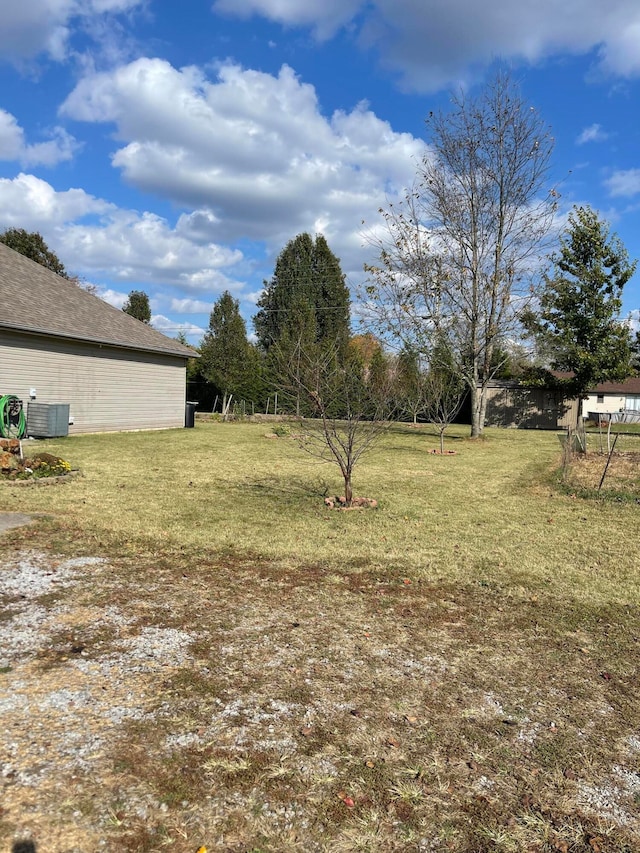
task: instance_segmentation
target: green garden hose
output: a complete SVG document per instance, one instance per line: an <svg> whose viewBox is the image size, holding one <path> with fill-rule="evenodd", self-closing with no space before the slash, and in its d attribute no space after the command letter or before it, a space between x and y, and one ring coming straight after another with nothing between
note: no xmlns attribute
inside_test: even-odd
<svg viewBox="0 0 640 853"><path fill-rule="evenodd" d="M5 395L0 398L0 436L4 438L24 438L26 431L26 417L20 400L16 397L12 395Z"/></svg>

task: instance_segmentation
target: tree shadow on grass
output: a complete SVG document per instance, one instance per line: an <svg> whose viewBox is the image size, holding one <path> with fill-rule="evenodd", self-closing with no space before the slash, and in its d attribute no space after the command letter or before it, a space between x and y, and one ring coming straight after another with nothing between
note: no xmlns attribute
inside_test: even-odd
<svg viewBox="0 0 640 853"><path fill-rule="evenodd" d="M257 496L262 496L270 500L280 500L307 498L324 498L331 492L331 485L323 478L280 477L270 476L254 480L246 480L239 488L244 491L248 491Z"/></svg>

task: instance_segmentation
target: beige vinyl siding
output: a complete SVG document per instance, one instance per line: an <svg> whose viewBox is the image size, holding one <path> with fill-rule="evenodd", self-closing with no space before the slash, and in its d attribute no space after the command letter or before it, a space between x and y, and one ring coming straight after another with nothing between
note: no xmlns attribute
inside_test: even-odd
<svg viewBox="0 0 640 853"><path fill-rule="evenodd" d="M0 335L0 394L14 394L23 400L26 410L31 389L35 389L37 403L70 403L70 416L74 422L68 429L71 433L184 427L186 384L186 360L179 357L26 334L1 330Z"/></svg>

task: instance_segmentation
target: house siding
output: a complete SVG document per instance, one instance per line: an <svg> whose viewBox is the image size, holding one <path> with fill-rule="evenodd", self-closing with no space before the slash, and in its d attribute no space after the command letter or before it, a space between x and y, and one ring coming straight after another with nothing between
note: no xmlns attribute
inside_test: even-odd
<svg viewBox="0 0 640 853"><path fill-rule="evenodd" d="M607 413L618 412L625 408L625 395L621 394L600 392L604 399L602 403L598 403L598 393L590 394L587 398L582 401L582 413L583 417L587 418L589 412L594 413Z"/></svg>
<svg viewBox="0 0 640 853"><path fill-rule="evenodd" d="M37 403L69 403L73 424L69 426L69 434L127 430L184 427L186 388L186 362L183 357L138 351L2 330L0 334L0 394L13 394L22 399L26 410L30 396L30 389L35 388Z"/></svg>

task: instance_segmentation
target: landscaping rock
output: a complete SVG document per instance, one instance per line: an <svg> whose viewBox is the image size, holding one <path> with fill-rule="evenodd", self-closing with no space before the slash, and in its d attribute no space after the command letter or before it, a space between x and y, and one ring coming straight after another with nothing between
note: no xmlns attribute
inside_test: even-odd
<svg viewBox="0 0 640 853"><path fill-rule="evenodd" d="M351 505L347 505L346 497L344 496L333 496L324 498L324 503L327 508L345 510L362 509L377 508L378 504L377 500L364 497L356 497L352 498Z"/></svg>

